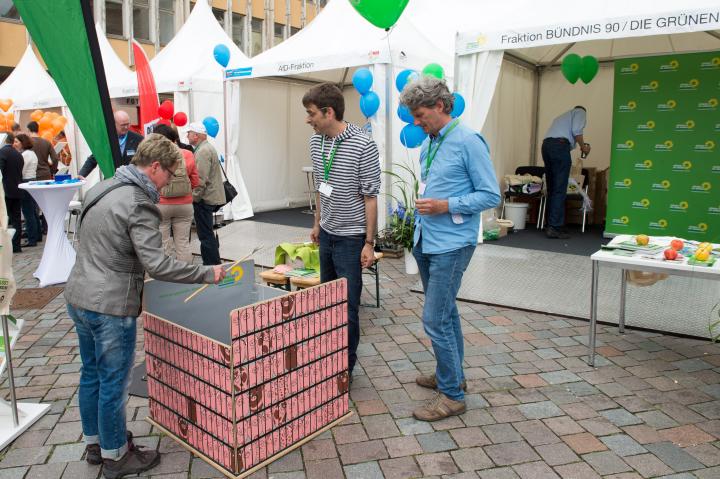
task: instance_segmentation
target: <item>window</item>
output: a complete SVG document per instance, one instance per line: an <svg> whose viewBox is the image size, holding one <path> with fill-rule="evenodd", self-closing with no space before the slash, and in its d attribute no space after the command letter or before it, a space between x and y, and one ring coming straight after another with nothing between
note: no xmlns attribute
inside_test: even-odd
<svg viewBox="0 0 720 479"><path fill-rule="evenodd" d="M275 23L274 26L274 40L273 45L279 45L284 39L284 31L285 27L283 24Z"/></svg>
<svg viewBox="0 0 720 479"><path fill-rule="evenodd" d="M16 20L20 20L20 16L15 6L14 5L12 0L0 0L0 18L11 19Z"/></svg>
<svg viewBox="0 0 720 479"><path fill-rule="evenodd" d="M290 30L290 34L291 36L294 35L300 31L300 29L295 27L291 27Z"/></svg>
<svg viewBox="0 0 720 479"><path fill-rule="evenodd" d="M215 17L223 29L225 29L225 10L218 9L216 8L212 8L212 12Z"/></svg>
<svg viewBox="0 0 720 479"><path fill-rule="evenodd" d="M106 0L105 4L106 32L109 35L124 36L123 21L123 4L122 0Z"/></svg>
<svg viewBox="0 0 720 479"><path fill-rule="evenodd" d="M262 52L262 38L263 20L261 19L253 18L251 22L251 47L252 47L250 56L256 55Z"/></svg>
<svg viewBox="0 0 720 479"><path fill-rule="evenodd" d="M174 0L159 0L159 40L161 45L166 45L174 37L175 31L175 23Z"/></svg>
<svg viewBox="0 0 720 479"><path fill-rule="evenodd" d="M245 20L245 16L237 13L232 13L232 40L240 49L244 51L244 42Z"/></svg>
<svg viewBox="0 0 720 479"><path fill-rule="evenodd" d="M133 0L133 35L136 40L141 40L150 41L150 17L149 0Z"/></svg>

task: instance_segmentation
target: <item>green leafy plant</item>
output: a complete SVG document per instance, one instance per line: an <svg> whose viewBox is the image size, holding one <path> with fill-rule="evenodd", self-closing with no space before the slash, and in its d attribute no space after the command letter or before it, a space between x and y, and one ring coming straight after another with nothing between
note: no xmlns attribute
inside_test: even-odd
<svg viewBox="0 0 720 479"><path fill-rule="evenodd" d="M418 197L419 185L419 181L416 174L412 168L405 164L394 163L394 165L408 173L409 180L405 178L393 171L385 171L386 174L393 178L392 186L399 191L399 197L389 194L395 206L391 203L388 208L388 224L387 229L383 230L381 240L402 246L402 247L412 251L415 223L415 202Z"/></svg>

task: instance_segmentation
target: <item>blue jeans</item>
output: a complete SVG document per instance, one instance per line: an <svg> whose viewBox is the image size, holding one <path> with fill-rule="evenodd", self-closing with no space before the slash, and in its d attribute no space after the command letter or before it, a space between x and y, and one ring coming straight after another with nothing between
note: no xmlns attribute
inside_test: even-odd
<svg viewBox="0 0 720 479"><path fill-rule="evenodd" d="M80 308L67 303L67 309L74 322L78 336L82 365L79 389L79 405L83 432L86 443L100 445L102 458L117 459L123 456L127 450L126 421L126 406L130 376L135 354L136 330L136 317L132 316L123 317L102 314Z"/></svg>
<svg viewBox="0 0 720 479"><path fill-rule="evenodd" d="M456 297L461 284L463 274L466 269L475 250L475 244L440 254L425 254L422 250L422 237L413 248L413 254L417 262L425 296L422 320L425 331L431 341L436 359L436 378L439 391L451 399L458 401L464 400L464 394L461 384L465 379L462 365L464 358L463 336L460 323L460 318L456 303Z"/></svg>
<svg viewBox="0 0 720 479"><path fill-rule="evenodd" d="M37 204L28 191L23 191L22 206L22 214L25 220L28 244L33 245L42 240L42 227L39 216L37 213Z"/></svg>
<svg viewBox="0 0 720 479"><path fill-rule="evenodd" d="M217 265L221 264L221 260L219 252L219 244L214 234L213 225L213 214L216 206L206 204L202 201L193 203L194 216L198 238L200 242L200 248L203 265Z"/></svg>
<svg viewBox="0 0 720 479"><path fill-rule="evenodd" d="M362 286L362 276L361 253L365 243L365 235L341 236L330 234L321 228L319 239L320 267L320 279L322 283L342 278L347 278L348 302L348 342L349 372L352 373L357 357L357 349L360 337L359 314L359 309Z"/></svg>
<svg viewBox="0 0 720 479"><path fill-rule="evenodd" d="M563 141L553 138L547 138L543 141L541 150L543 161L545 165L545 172L547 187L547 221L549 227L558 228L564 226L565 206L567 193L568 181L572 162L570 152L572 147L567 140Z"/></svg>

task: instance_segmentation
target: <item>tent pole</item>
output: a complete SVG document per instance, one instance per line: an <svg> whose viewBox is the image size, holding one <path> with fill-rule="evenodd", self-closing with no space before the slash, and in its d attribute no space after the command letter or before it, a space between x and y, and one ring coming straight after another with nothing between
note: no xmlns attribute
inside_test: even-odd
<svg viewBox="0 0 720 479"><path fill-rule="evenodd" d="M538 134L539 112L540 83L543 70L542 67L537 66L534 70L533 95L532 120L530 146L530 165L535 166L537 165L537 146Z"/></svg>
<svg viewBox="0 0 720 479"><path fill-rule="evenodd" d="M390 63L383 64L385 71L385 160L385 171L393 171L393 130L392 126L393 122L393 108L391 108L394 83L393 80L392 53L390 50ZM382 205L378 204L378 218L384 218L383 224L376 225L378 232L387 227L387 217L385 213L387 210L384 204ZM385 181L385 199L391 198L392 190L392 181Z"/></svg>

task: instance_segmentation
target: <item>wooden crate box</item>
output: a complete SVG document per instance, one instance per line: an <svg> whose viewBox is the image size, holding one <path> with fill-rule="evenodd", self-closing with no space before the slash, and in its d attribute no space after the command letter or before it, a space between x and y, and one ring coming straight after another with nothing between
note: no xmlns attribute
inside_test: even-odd
<svg viewBox="0 0 720 479"><path fill-rule="evenodd" d="M208 289L186 304L182 300L198 287L153 281L147 283L144 322L150 417L149 421L230 477L244 477L271 460L275 460L349 415L348 400L349 382L347 356L347 287L344 279L291 293L251 283L253 262L246 262L239 267L250 272L244 282L235 278Z"/></svg>

